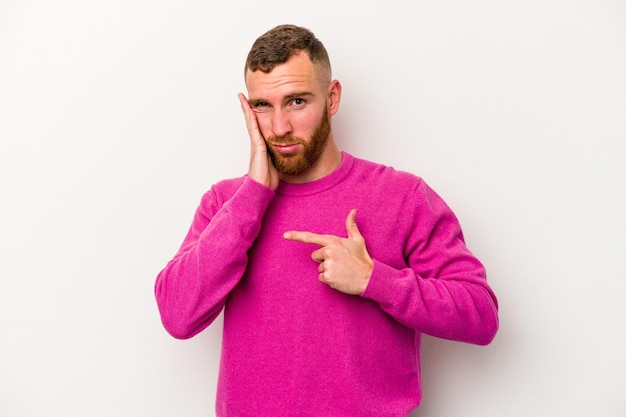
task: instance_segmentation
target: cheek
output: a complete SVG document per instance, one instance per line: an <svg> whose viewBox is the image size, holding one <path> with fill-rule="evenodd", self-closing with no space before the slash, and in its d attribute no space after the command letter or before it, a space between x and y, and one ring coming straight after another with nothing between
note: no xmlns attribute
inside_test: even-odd
<svg viewBox="0 0 626 417"><path fill-rule="evenodd" d="M295 133L296 131L301 136L309 137L315 130L319 124L321 119L320 115L314 112L303 112L296 115L292 118L292 127Z"/></svg>

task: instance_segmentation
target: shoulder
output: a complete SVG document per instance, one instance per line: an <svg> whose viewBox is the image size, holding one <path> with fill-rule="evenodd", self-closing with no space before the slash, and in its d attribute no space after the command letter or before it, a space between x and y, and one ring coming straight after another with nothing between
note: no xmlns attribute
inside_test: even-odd
<svg viewBox="0 0 626 417"><path fill-rule="evenodd" d="M390 203L395 200L399 204L417 207L448 210L447 204L442 198L422 177L410 172L397 169L391 166L358 158L354 158L352 173L353 181L367 188L371 198L375 198L384 199L386 203Z"/></svg>
<svg viewBox="0 0 626 417"><path fill-rule="evenodd" d="M242 176L240 177L220 180L212 185L202 196L202 201L203 205L212 204L222 205L232 197L243 184L248 176Z"/></svg>
<svg viewBox="0 0 626 417"><path fill-rule="evenodd" d="M352 174L360 181L368 182L385 186L393 185L395 187L407 187L414 188L424 184L424 180L419 176L410 172L396 169L392 166L360 158L352 157L354 161Z"/></svg>

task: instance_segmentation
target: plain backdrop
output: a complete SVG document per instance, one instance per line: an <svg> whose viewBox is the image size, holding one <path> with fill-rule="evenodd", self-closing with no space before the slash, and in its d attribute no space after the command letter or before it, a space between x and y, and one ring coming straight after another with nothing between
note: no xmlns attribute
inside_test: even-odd
<svg viewBox="0 0 626 417"><path fill-rule="evenodd" d="M480 347L426 337L422 351L424 402L412 417L626 416L626 343L624 334L626 280L626 195L626 3L620 0L388 1L230 2L154 0L70 1L0 0L0 416L213 417L222 319L195 338L175 341L162 328L153 295L154 278L181 244L203 192L218 180L247 173L248 139L236 94L244 90L243 63L254 38L279 23L293 23L309 27L327 45L335 75L344 85L341 109L333 121L339 146L353 154L421 175L446 200L460 218L469 247L487 265L489 281L499 296L501 329L492 345Z"/></svg>

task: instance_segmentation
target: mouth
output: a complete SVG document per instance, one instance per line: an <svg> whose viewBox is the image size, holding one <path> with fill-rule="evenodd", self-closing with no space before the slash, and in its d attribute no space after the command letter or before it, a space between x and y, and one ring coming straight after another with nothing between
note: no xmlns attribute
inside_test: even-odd
<svg viewBox="0 0 626 417"><path fill-rule="evenodd" d="M285 155L291 154L297 151L300 145L299 143L293 143L291 144L271 144L272 147L278 152Z"/></svg>

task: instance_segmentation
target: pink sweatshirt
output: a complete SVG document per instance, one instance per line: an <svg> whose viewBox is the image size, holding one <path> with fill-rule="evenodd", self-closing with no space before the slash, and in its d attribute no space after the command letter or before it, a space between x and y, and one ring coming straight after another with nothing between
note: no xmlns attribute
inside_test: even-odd
<svg viewBox="0 0 626 417"><path fill-rule="evenodd" d="M357 416L406 417L421 401L419 353L421 334L484 345L494 339L498 326L496 297L488 285L483 266L466 247L458 221L445 202L418 177L344 154L341 165L329 176L308 184L281 183L275 192L246 177L222 181L204 195L190 229L178 253L156 278L156 297L165 328L176 338L190 338L205 329L224 308L224 326L216 410L219 417ZM361 297L343 294L318 281L317 263L310 256L317 246L283 239L282 234L291 229L347 237L344 221L352 208L357 208L357 224L375 264L371 281Z"/></svg>

